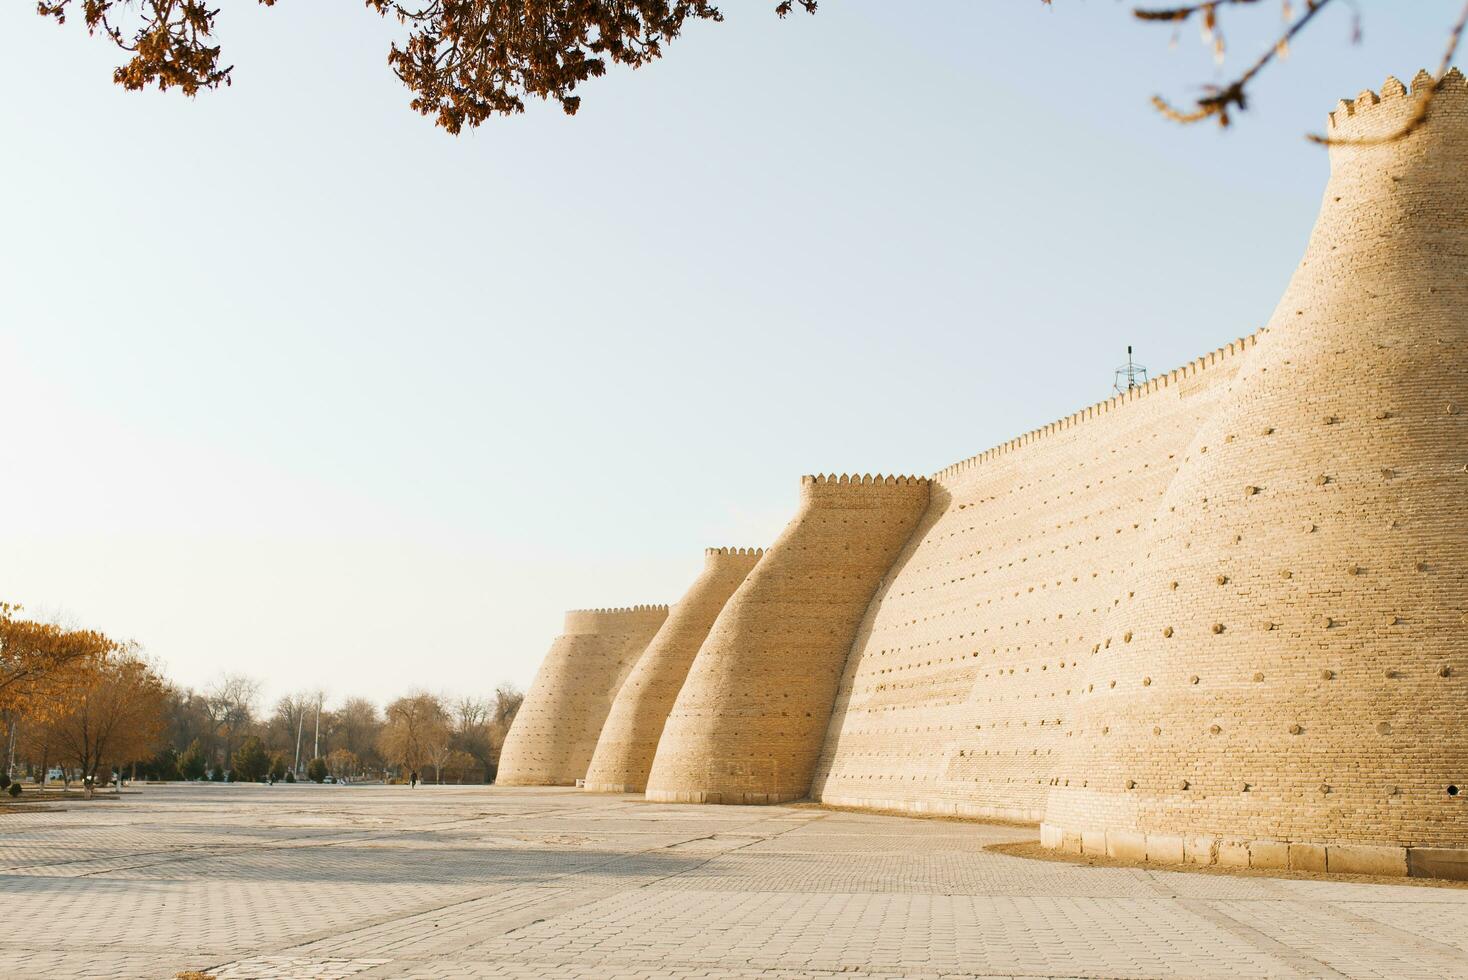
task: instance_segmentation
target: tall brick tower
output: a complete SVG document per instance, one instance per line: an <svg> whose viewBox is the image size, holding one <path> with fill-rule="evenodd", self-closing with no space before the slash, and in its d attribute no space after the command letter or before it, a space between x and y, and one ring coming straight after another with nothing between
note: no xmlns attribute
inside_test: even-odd
<svg viewBox="0 0 1468 980"><path fill-rule="evenodd" d="M1332 870L1405 870L1407 847L1468 847L1468 268L1468 86L1456 69L1442 82L1425 125L1400 140L1382 141L1409 120L1433 80L1420 72L1410 93L1397 79L1340 105L1331 116L1331 175L1308 249L1265 333L1210 419L1199 429L1163 498L1099 644L1078 652L1086 683L1064 759L1052 781L1043 836L1048 844L1133 857L1248 860L1258 866L1323 864L1330 848Z"/></svg>
<svg viewBox="0 0 1468 980"><path fill-rule="evenodd" d="M566 613L564 631L552 644L511 727L501 751L496 783L514 786L571 786L585 776L599 736L620 687L668 616L668 606L649 605L615 609L574 610Z"/></svg>
<svg viewBox="0 0 1468 980"><path fill-rule="evenodd" d="M723 607L762 557L762 548L721 547L705 549L705 570L676 603L616 695L585 776L585 788L594 792L640 793L645 789L652 762L665 724L697 654Z"/></svg>

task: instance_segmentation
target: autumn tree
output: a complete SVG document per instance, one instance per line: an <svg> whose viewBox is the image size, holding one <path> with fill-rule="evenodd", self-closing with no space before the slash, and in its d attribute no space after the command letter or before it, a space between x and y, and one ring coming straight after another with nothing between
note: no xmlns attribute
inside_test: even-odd
<svg viewBox="0 0 1468 980"><path fill-rule="evenodd" d="M20 607L0 602L0 710L9 718L26 716L34 720L42 720L63 710L69 697L89 681L108 656L119 649L118 645L101 633L89 630L70 630L54 624L37 622L19 617Z"/></svg>
<svg viewBox="0 0 1468 980"><path fill-rule="evenodd" d="M386 720L378 740L379 751L388 763L409 770L421 771L437 758L442 758L450 751L449 742L452 729L449 716L439 696L424 692L416 692L390 702L385 713Z"/></svg>
<svg viewBox="0 0 1468 980"><path fill-rule="evenodd" d="M336 748L325 757L325 762L329 773L339 781L352 777L359 772L359 759L353 752L344 748Z"/></svg>
<svg viewBox="0 0 1468 980"><path fill-rule="evenodd" d="M148 758L162 742L167 683L134 646L109 657L60 712L44 723L45 738L61 757L73 764L81 775L95 780L105 765L116 765L119 771L129 762Z"/></svg>
<svg viewBox="0 0 1468 980"><path fill-rule="evenodd" d="M637 68L657 59L690 21L723 21L721 10L708 0L366 0L365 8L395 22L399 29L387 56L390 69L412 91L410 106L453 134L494 116L523 112L527 98L551 101L572 115L580 108L579 86L615 65ZM38 13L62 22L78 7L87 31L104 36L131 57L114 71L114 81L128 89L175 88L187 95L230 84L232 67L220 63L221 46L212 43L218 10L196 0L38 0ZM1280 0L1276 8L1284 21L1277 38L1230 83L1203 87L1204 93L1191 107L1178 108L1159 96L1153 103L1168 117L1185 123L1210 119L1227 126L1233 111L1246 108L1250 85L1268 65L1283 58L1296 38L1329 6L1355 9L1352 0ZM1205 43L1220 61L1226 50L1222 21L1229 8L1264 8L1260 0L1203 0L1181 4L1137 6L1131 11L1139 21L1176 26L1197 21ZM798 7L815 14L817 0L779 0L772 6L782 18ZM1437 77L1446 72L1468 16L1465 3ZM271 7L277 0L258 0Z"/></svg>

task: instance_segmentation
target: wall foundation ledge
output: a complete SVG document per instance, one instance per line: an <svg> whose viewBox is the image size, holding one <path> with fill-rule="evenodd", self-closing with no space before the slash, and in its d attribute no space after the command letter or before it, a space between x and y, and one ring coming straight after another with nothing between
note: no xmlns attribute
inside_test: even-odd
<svg viewBox="0 0 1468 980"><path fill-rule="evenodd" d="M1174 835L1122 830L1078 830L1051 823L1040 823L1040 843L1047 848L1074 854L1104 855L1115 859L1169 865L1183 864L1386 877L1413 877L1468 881L1468 847L1415 847L1345 843L1339 844L1269 840L1239 840L1206 835Z"/></svg>
<svg viewBox="0 0 1468 980"><path fill-rule="evenodd" d="M1412 877L1428 877L1464 881L1468 881L1468 848L1445 848L1413 847L1407 849L1408 875Z"/></svg>

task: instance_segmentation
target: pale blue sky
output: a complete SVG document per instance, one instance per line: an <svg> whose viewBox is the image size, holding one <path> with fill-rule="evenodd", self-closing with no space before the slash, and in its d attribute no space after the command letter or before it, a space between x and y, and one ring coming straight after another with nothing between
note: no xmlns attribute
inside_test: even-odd
<svg viewBox="0 0 1468 980"><path fill-rule="evenodd" d="M1436 63L1457 2L1363 3L1365 44L1348 48L1349 10L1332 10L1255 89L1257 104L1229 133L1162 122L1146 100L1218 76L1191 27L1170 51L1167 28L1135 24L1121 3L1023 0L827 0L818 16L776 20L770 2L728 2L725 25L694 25L656 65L589 84L577 118L542 105L454 140L411 112L384 62L389 29L353 4L289 0L270 10L231 0L219 20L234 87L197 98L124 92L109 83L115 53L74 24L59 29L19 2L0 8L0 407L10 463L0 484L0 597L142 641L185 684L237 669L265 679L270 697L304 685L385 699L411 686L488 691L504 679L527 685L566 608L673 601L700 568L705 545L766 545L786 522L803 472L929 472L1104 397L1128 342L1154 371L1170 368L1260 326L1299 258L1326 176L1325 153L1303 142L1339 97ZM1276 25L1273 12L1232 17L1230 73Z"/></svg>

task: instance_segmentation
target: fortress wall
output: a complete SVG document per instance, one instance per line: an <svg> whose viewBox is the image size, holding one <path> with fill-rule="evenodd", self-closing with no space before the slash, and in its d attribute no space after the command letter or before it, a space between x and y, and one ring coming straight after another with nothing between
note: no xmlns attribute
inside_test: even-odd
<svg viewBox="0 0 1468 980"><path fill-rule="evenodd" d="M772 803L806 797L841 673L857 627L872 596L928 505L930 481L920 477L803 477L799 511L722 610L697 656L667 720L648 781L649 800L689 802Z"/></svg>
<svg viewBox="0 0 1468 980"><path fill-rule="evenodd" d="M512 725L502 748L496 782L504 786L573 785L583 777L613 700L627 674L668 615L667 606L640 606L623 609L579 610L566 613L563 634L553 642Z"/></svg>
<svg viewBox="0 0 1468 980"><path fill-rule="evenodd" d="M1098 641L1105 616L1119 596L1137 544L1141 540L1190 440L1255 344L1250 336L1137 388L937 473L929 508L865 614L843 675L810 795L830 804L1040 820L1061 749L1072 730L1081 686L1081 654Z"/></svg>
<svg viewBox="0 0 1468 980"><path fill-rule="evenodd" d="M1436 98L1427 125L1399 142L1370 143L1402 127L1431 80L1420 74L1410 96L1396 80L1339 108L1332 118L1332 173L1306 254L1257 349L1214 414L1194 437L1105 629L1101 651L1079 658L1086 682L1048 804L1044 837L1051 846L1153 858L1215 860L1405 874L1423 848L1468 846L1468 523L1468 85L1454 72Z"/></svg>
<svg viewBox="0 0 1468 980"><path fill-rule="evenodd" d="M804 478L800 511L714 619L667 717L647 781L651 800L773 803L805 796L835 804L1040 820L1045 845L1128 858L1463 877L1468 864L1468 631L1468 83L1454 70L1437 89L1427 124L1403 139L1389 138L1418 114L1433 80L1424 75L1342 103L1330 119L1332 174L1307 252L1268 327L1165 376L943 470L932 479Z"/></svg>
<svg viewBox="0 0 1468 980"><path fill-rule="evenodd" d="M599 739L585 778L586 790L604 792L642 792L646 786L656 749L667 719L697 653L719 613L762 556L762 548L707 548L704 570L675 605L618 692Z"/></svg>

